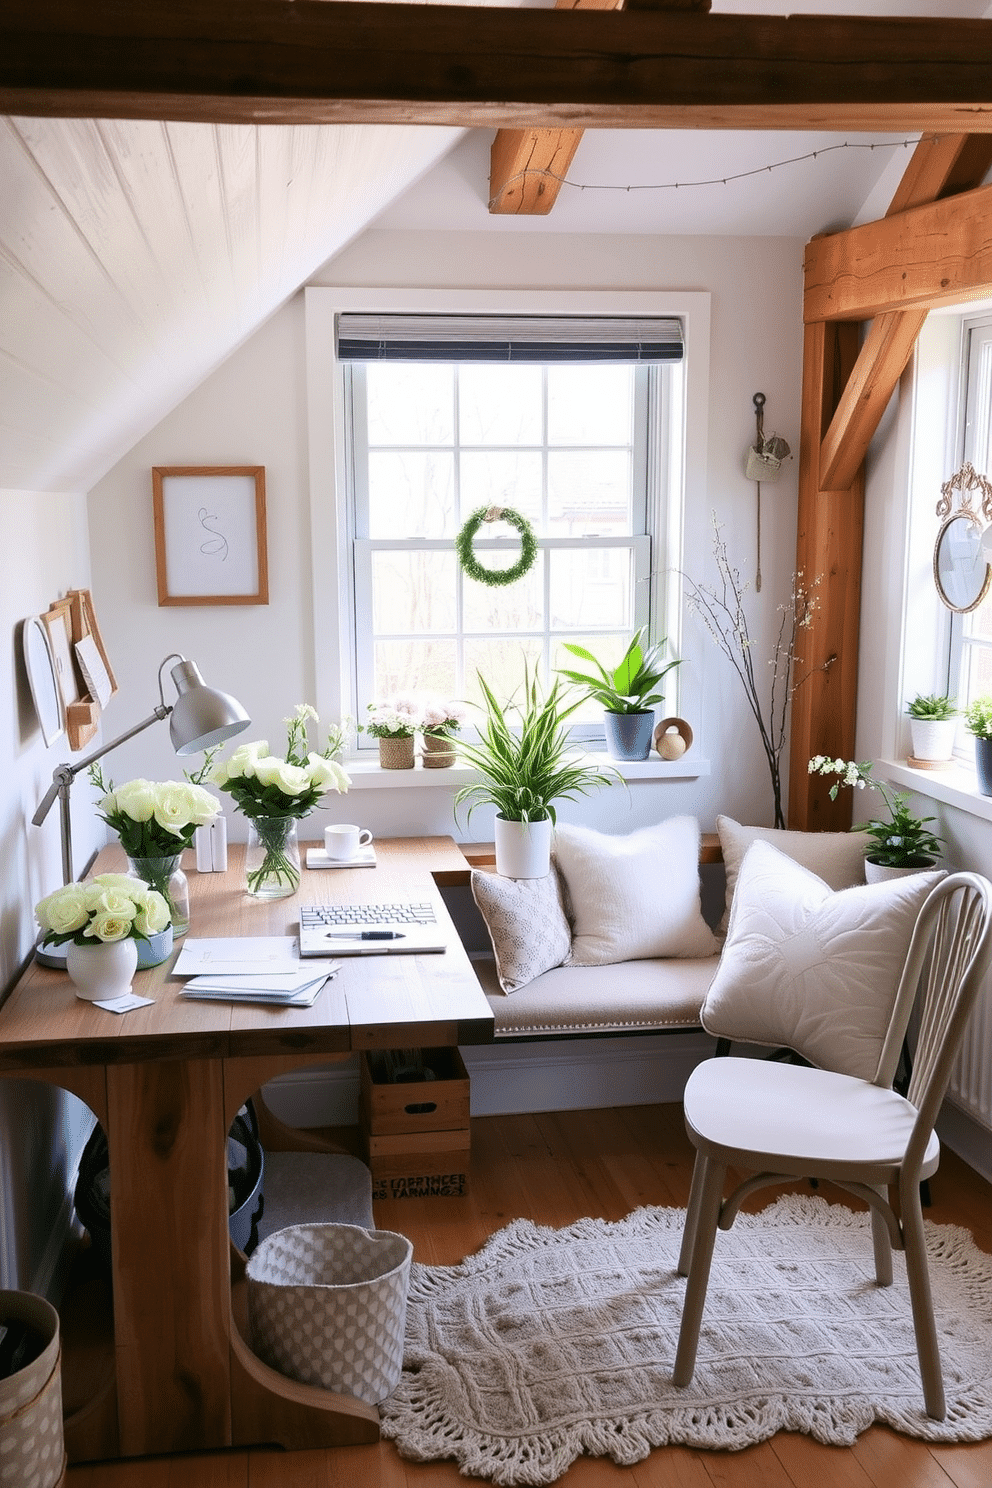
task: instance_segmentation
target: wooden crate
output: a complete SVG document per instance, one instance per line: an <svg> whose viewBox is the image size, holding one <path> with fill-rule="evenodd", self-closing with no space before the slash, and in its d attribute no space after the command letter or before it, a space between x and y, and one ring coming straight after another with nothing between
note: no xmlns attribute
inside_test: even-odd
<svg viewBox="0 0 992 1488"><path fill-rule="evenodd" d="M390 1082L378 1077L373 1056L363 1053L361 1060L360 1121L365 1151L373 1178L373 1199L432 1194L462 1194L467 1191L470 1150L470 1091L468 1074L457 1047L423 1051L424 1063L436 1073L433 1081Z"/></svg>

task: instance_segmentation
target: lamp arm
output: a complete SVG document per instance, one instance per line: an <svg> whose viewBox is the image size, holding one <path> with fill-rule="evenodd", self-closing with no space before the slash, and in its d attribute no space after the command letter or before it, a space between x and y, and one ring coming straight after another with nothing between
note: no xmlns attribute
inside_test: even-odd
<svg viewBox="0 0 992 1488"><path fill-rule="evenodd" d="M72 863L70 793L72 782L78 773L120 745L156 722L167 717L172 710L164 701L154 709L151 715L111 741L74 764L63 763L56 767L51 785L39 805L32 819L33 825L41 825L57 798L60 806L63 882L67 884L73 880Z"/></svg>
<svg viewBox="0 0 992 1488"><path fill-rule="evenodd" d="M157 707L151 715L116 738L77 762L59 764L53 773L53 782L31 820L34 825L41 825L61 791L68 788L78 773L117 747L156 722L168 716L172 709L163 703Z"/></svg>

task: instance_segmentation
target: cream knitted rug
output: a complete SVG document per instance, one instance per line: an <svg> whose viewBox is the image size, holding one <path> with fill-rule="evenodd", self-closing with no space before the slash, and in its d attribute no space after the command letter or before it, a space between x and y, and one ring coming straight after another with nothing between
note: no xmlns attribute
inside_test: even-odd
<svg viewBox="0 0 992 1488"><path fill-rule="evenodd" d="M868 1216L813 1196L786 1196L757 1216L742 1215L717 1240L694 1380L685 1392L672 1387L671 1377L685 1284L675 1271L685 1211L643 1207L617 1223L585 1219L558 1231L520 1219L490 1238L481 1251L456 1267L412 1266L403 1375L395 1394L381 1406L382 1429L404 1456L423 1461L455 1458L463 1473L503 1484L551 1484L583 1452L633 1464L661 1444L738 1449L786 1429L806 1433L827 1444L849 1444L875 1420L909 1435L933 1441L970 1441L992 1436L992 1262L960 1227L926 1224L948 1409L945 1422L925 1416L902 1255L896 1254L893 1287L874 1285Z"/></svg>

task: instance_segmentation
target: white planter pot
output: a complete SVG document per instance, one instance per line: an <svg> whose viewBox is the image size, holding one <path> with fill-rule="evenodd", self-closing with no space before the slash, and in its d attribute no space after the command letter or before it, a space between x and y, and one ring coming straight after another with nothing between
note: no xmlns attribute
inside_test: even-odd
<svg viewBox="0 0 992 1488"><path fill-rule="evenodd" d="M931 871L937 867L937 863L933 861L924 866L909 867L891 866L874 863L866 858L865 863L865 882L871 884L923 872Z"/></svg>
<svg viewBox="0 0 992 1488"><path fill-rule="evenodd" d="M77 996L85 1000L107 1000L122 996L131 990L131 983L137 966L138 950L136 940L129 938L113 942L99 942L83 947L71 942L67 943L66 970L76 989Z"/></svg>
<svg viewBox="0 0 992 1488"><path fill-rule="evenodd" d="M515 879L531 879L545 877L550 871L550 857L552 826L551 819L533 822L510 821L497 816L495 820L495 852L497 874Z"/></svg>
<svg viewBox="0 0 992 1488"><path fill-rule="evenodd" d="M923 761L934 762L949 762L952 756L958 721L956 718L941 720L911 718L910 722L913 758Z"/></svg>

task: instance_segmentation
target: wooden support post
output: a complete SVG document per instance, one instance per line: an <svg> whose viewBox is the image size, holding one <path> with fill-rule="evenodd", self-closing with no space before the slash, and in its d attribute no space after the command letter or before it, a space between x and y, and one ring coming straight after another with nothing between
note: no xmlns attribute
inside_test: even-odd
<svg viewBox="0 0 992 1488"><path fill-rule="evenodd" d="M812 673L794 695L792 720L788 820L790 828L808 830L843 830L851 823L851 792L839 792L836 803L829 800L830 779L808 774L808 760L818 753L853 759L857 694L864 490L864 470L859 470L847 491L820 489L820 456L823 437L859 355L860 331L857 323L816 322L805 328L796 567L809 583L818 578L818 606L810 629L800 638L796 678Z"/></svg>

